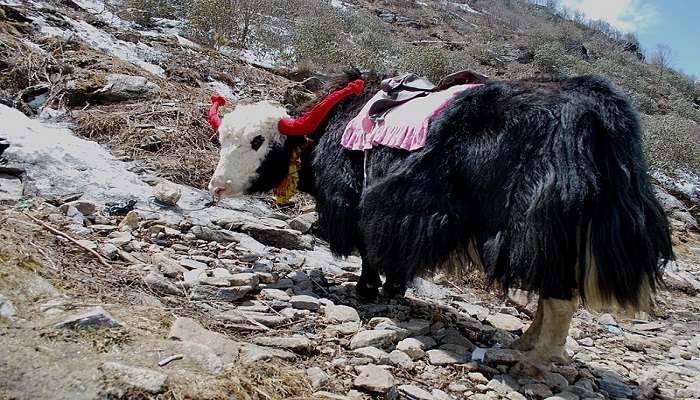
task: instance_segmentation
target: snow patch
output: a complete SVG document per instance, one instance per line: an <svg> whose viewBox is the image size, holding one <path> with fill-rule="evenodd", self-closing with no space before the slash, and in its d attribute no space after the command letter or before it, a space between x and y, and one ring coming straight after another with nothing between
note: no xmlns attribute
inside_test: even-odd
<svg viewBox="0 0 700 400"><path fill-rule="evenodd" d="M331 0L330 5L333 7L345 10L346 8L347 10L347 5L345 2L338 0Z"/></svg>
<svg viewBox="0 0 700 400"><path fill-rule="evenodd" d="M650 174L660 182L663 187L683 193L685 195L694 202L700 202L700 177L692 172L685 170L677 170L673 172L672 176L659 170L655 170Z"/></svg>
<svg viewBox="0 0 700 400"><path fill-rule="evenodd" d="M237 100L238 96L234 93L230 86L225 83L220 81L214 80L206 85L215 93L223 97L227 100Z"/></svg>
<svg viewBox="0 0 700 400"><path fill-rule="evenodd" d="M178 205L183 208L161 209L152 203L153 189L139 175L131 171L137 164L120 161L97 143L76 136L65 126L30 119L18 110L0 104L0 119L3 123L0 133L11 144L4 154L12 166L17 166L25 170L32 186L36 188L39 195L46 197L59 197L82 192L82 199L100 204L135 199L140 214L148 216L151 211L164 218L176 218L185 214L196 224L207 224L231 214L231 209L244 211L259 217L270 215L272 211L258 200L250 198L229 199L220 205L228 207L204 207L211 197L207 192L184 185L176 185L183 193Z"/></svg>
<svg viewBox="0 0 700 400"><path fill-rule="evenodd" d="M447 2L448 4L457 8L465 12L467 12L476 14L480 14L482 13L476 10L475 10L465 3L449 2Z"/></svg>
<svg viewBox="0 0 700 400"><path fill-rule="evenodd" d="M129 28L133 26L133 23L124 20L112 13L103 1L97 0L71 0L77 5L88 12L94 15L101 20L113 26L116 26L122 28Z"/></svg>
<svg viewBox="0 0 700 400"><path fill-rule="evenodd" d="M135 44L118 39L112 35L91 25L84 21L77 21L67 17L63 18L72 26L72 30L65 30L49 25L43 17L35 17L34 22L40 26L40 32L47 36L61 37L65 39L78 39L86 43L95 49L101 51L135 65L151 73L160 77L165 77L165 71L159 66L148 61L150 60L165 60L165 55L149 46L143 43Z"/></svg>

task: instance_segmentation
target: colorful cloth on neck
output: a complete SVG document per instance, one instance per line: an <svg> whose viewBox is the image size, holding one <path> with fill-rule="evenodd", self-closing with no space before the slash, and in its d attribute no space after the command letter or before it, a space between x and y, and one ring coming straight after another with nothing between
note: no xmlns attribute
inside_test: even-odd
<svg viewBox="0 0 700 400"><path fill-rule="evenodd" d="M372 104L383 97L384 92L377 93L348 124L344 132L341 142L344 147L351 150L363 150L370 149L376 145L380 145L412 151L424 147L430 122L446 108L452 98L462 92L482 85L478 84L467 84L453 86L442 91L431 93L425 96L416 98L389 110L384 114L373 120L369 113Z"/></svg>

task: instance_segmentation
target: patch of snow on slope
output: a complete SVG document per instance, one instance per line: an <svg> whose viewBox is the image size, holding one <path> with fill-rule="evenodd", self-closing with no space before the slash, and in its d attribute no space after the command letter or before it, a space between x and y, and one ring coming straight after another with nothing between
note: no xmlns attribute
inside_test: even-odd
<svg viewBox="0 0 700 400"><path fill-rule="evenodd" d="M449 2L447 3L463 11L472 13L476 14L480 14L482 13L476 10L475 10L465 3Z"/></svg>
<svg viewBox="0 0 700 400"><path fill-rule="evenodd" d="M84 21L77 21L70 18L63 18L72 25L72 30L65 30L49 25L43 17L35 17L33 21L40 26L40 32L47 36L61 37L67 39L78 39L86 43L95 49L102 51L108 54L140 67L149 72L160 77L166 77L163 68L148 61L150 60L165 60L165 55L143 43L135 44L121 40L106 32L95 27Z"/></svg>
<svg viewBox="0 0 700 400"><path fill-rule="evenodd" d="M214 93L224 97L227 100L237 100L238 96L234 93L230 86L225 83L220 81L215 80L208 83L208 86Z"/></svg>
<svg viewBox="0 0 700 400"><path fill-rule="evenodd" d="M46 197L60 197L75 193L82 193L82 198L99 204L134 199L138 201L137 207L141 214L151 211L158 211L158 215L165 217L185 214L198 224L207 224L213 219L224 218L235 210L241 210L259 217L271 214L271 210L260 201L250 198L227 199L223 204L227 207L203 207L212 197L206 192L184 185L177 185L182 192L182 198L178 204L182 209L160 209L152 203L153 188L141 180L140 176L130 170L134 163L121 162L97 143L76 136L65 126L49 124L29 118L19 111L0 104L0 121L4 121L0 129L0 136L5 137L10 144L9 149L4 153L10 164L24 169L33 187L37 189L39 195Z"/></svg>
<svg viewBox="0 0 700 400"><path fill-rule="evenodd" d="M673 177L663 172L656 170L651 175L659 181L665 188L674 190L683 193L691 200L695 202L700 202L700 177L697 175L691 172L683 170L674 171Z"/></svg>
<svg viewBox="0 0 700 400"><path fill-rule="evenodd" d="M99 0L71 0L76 4L85 10L94 15L101 20L113 26L124 28L129 28L133 26L133 23L125 21L110 11L103 1Z"/></svg>
<svg viewBox="0 0 700 400"><path fill-rule="evenodd" d="M347 9L347 4L346 6L345 2L338 0L331 0L330 5L331 3L331 6L341 9Z"/></svg>

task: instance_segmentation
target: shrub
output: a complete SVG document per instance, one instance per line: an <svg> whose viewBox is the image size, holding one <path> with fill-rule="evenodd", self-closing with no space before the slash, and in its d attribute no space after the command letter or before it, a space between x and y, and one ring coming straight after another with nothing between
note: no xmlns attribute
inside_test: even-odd
<svg viewBox="0 0 700 400"><path fill-rule="evenodd" d="M692 121L673 114L668 115L642 116L643 128L643 142L647 159L651 167L666 170L681 168L696 171L700 168L700 149L698 148L700 136L700 129L697 124Z"/></svg>
<svg viewBox="0 0 700 400"><path fill-rule="evenodd" d="M453 71L453 63L450 58L450 52L439 47L431 46L427 47L417 46L411 46L404 49L399 65L399 69L406 72L413 72L425 77L434 82L438 82L441 78Z"/></svg>
<svg viewBox="0 0 700 400"><path fill-rule="evenodd" d="M573 60L567 55L562 43L557 41L543 43L535 49L533 61L535 65L541 72L548 73L562 73L573 64Z"/></svg>
<svg viewBox="0 0 700 400"><path fill-rule="evenodd" d="M262 0L193 0L188 14L187 29L192 36L201 42L215 47L230 46L241 48L245 47L253 28L257 23L262 11L266 9L266 2Z"/></svg>

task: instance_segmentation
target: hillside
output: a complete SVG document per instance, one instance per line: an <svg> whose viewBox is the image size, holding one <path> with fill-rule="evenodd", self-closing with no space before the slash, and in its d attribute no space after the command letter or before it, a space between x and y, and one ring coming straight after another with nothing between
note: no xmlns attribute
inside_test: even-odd
<svg viewBox="0 0 700 400"><path fill-rule="evenodd" d="M0 196L0 400L11 399L412 399L700 399L700 236L699 103L697 85L679 72L647 63L637 43L605 26L518 0L433 1L215 0L0 0L0 150ZM205 116L211 94L220 94L232 103L270 98L283 102L293 111L322 93L322 83L349 65L383 71L416 71L433 79L465 67L499 79L518 79L543 74L600 74L608 77L630 95L643 117L647 150L659 197L671 220L676 261L670 264L652 310L629 317L578 310L565 345L574 362L544 372L507 347L532 323L535 294L486 287L480 275L423 277L412 283L405 299L362 303L353 292L361 270L360 258L334 259L324 241L314 235L314 202L298 196L290 207L278 207L269 196L249 196L212 205L205 187L218 157ZM181 194L174 207L155 200Z"/></svg>

